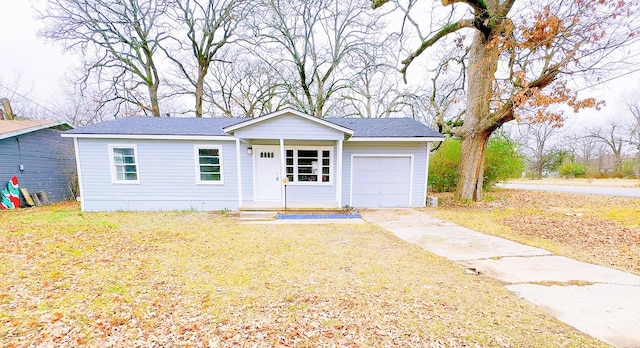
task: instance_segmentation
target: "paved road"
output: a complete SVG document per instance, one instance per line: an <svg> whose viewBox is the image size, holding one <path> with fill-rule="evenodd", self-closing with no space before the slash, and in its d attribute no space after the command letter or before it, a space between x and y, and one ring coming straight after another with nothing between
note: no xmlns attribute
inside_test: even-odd
<svg viewBox="0 0 640 348"><path fill-rule="evenodd" d="M426 213L411 209L394 209L390 210L366 210L362 212L364 220L378 225L405 240L462 265L475 273L502 281L506 288L518 296L533 303L542 310L581 331L616 347L640 347L640 276L555 255L546 250L524 245L459 226L449 222L432 218ZM551 285L541 285L548 281Z"/></svg>
<svg viewBox="0 0 640 348"><path fill-rule="evenodd" d="M627 197L640 198L640 188L616 187L585 186L575 186L553 185L529 184L515 184L507 183L496 185L499 187L514 189L537 190L555 192L561 192L585 194L590 194Z"/></svg>

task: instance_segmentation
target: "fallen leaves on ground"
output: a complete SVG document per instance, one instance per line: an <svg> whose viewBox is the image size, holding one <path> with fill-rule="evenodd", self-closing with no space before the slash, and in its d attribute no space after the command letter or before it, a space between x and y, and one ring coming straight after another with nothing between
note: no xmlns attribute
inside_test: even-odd
<svg viewBox="0 0 640 348"><path fill-rule="evenodd" d="M466 275L463 268L406 243L372 225L242 225L228 214L193 212L115 213L82 213L74 203L1 213L0 216L0 330L0 346L13 347L138 346L189 347L382 347L396 346L429 347L604 346L548 316L505 290L500 283L486 278Z"/></svg>
<svg viewBox="0 0 640 348"><path fill-rule="evenodd" d="M429 211L435 216L484 232L501 236L535 246L546 248L558 254L601 265L620 269L640 274L640 199L631 198L546 192L529 190L515 190L499 189L488 193L485 201L465 206L453 205L452 194L438 194L444 204L440 209Z"/></svg>

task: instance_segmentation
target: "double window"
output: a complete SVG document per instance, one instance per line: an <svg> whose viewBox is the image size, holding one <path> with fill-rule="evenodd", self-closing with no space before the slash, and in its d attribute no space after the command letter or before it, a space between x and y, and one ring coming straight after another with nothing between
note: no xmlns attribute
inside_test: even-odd
<svg viewBox="0 0 640 348"><path fill-rule="evenodd" d="M221 184L223 182L222 169L222 163L221 148L217 146L195 146L196 156L196 163L197 183Z"/></svg>
<svg viewBox="0 0 640 348"><path fill-rule="evenodd" d="M329 183L332 181L331 164L331 148L286 148L286 172L289 182L294 183Z"/></svg>
<svg viewBox="0 0 640 348"><path fill-rule="evenodd" d="M135 184L140 182L139 177L138 168L137 149L135 145L111 145L109 146L111 157L111 166L112 182L117 183L131 183Z"/></svg>

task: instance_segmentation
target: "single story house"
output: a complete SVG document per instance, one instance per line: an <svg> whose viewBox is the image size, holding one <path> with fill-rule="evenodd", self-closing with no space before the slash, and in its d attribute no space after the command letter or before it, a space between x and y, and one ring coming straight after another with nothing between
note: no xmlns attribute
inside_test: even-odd
<svg viewBox="0 0 640 348"><path fill-rule="evenodd" d="M82 209L86 211L139 210L174 210L271 209L285 207L298 208L383 207L425 206L425 200L430 143L443 141L444 137L421 123L407 118L368 119L358 118L319 118L288 108L256 118L167 118L133 117L117 119L65 132L62 137L74 138Z"/></svg>
<svg viewBox="0 0 640 348"><path fill-rule="evenodd" d="M76 167L73 143L70 139L61 138L62 131L72 129L71 125L63 121L47 120L0 120L0 187L4 187L12 176L16 176L19 181L19 186L26 189L30 192L45 192L49 201L54 202L74 198L71 190L76 180Z"/></svg>

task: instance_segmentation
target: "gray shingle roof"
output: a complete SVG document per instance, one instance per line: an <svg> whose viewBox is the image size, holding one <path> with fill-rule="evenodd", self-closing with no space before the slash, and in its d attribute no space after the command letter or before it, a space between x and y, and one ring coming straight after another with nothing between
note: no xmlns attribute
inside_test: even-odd
<svg viewBox="0 0 640 348"><path fill-rule="evenodd" d="M160 135L225 136L223 128L248 120L243 118L168 118L146 117L127 117L104 122L64 132L70 134L102 134L125 135ZM380 119L366 118L325 118L325 120L354 131L354 137L443 137L442 135L419 122L409 118L384 118Z"/></svg>
<svg viewBox="0 0 640 348"><path fill-rule="evenodd" d="M354 130L354 137L442 137L444 136L423 124L411 118L325 118L325 120L344 127Z"/></svg>
<svg viewBox="0 0 640 348"><path fill-rule="evenodd" d="M227 135L222 128L247 120L242 118L169 118L147 117L127 117L107 121L72 130L64 133L75 134L101 134L134 135L182 135L205 136L225 136Z"/></svg>

